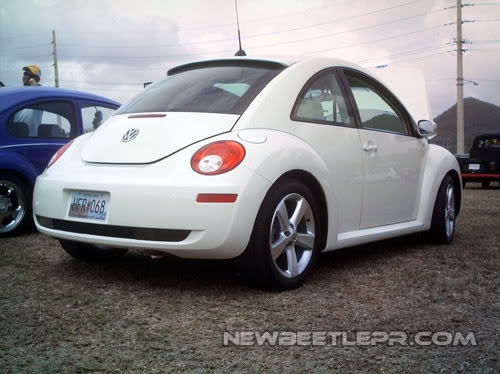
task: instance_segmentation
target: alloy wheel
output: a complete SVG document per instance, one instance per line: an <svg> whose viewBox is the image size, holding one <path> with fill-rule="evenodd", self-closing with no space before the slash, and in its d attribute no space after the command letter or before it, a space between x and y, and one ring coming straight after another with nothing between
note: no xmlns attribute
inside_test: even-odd
<svg viewBox="0 0 500 374"><path fill-rule="evenodd" d="M448 184L446 192L445 213L445 217L446 235L449 237L453 236L454 229L455 223L455 206L454 189L452 184Z"/></svg>
<svg viewBox="0 0 500 374"><path fill-rule="evenodd" d="M315 241L315 225L313 212L309 203L304 197L297 193L293 193L284 197L279 203L276 208L271 222L270 235L270 246L272 261L277 270L286 278L294 278L302 274L306 269L312 258Z"/></svg>
<svg viewBox="0 0 500 374"><path fill-rule="evenodd" d="M24 217L26 209L26 201L21 188L11 181L3 180L0 183L0 233L6 233L15 229L20 223Z"/></svg>

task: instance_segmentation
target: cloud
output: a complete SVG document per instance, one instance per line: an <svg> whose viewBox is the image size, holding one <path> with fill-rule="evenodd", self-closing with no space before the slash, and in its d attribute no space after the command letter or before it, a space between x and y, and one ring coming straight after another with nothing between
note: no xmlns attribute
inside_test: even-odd
<svg viewBox="0 0 500 374"><path fill-rule="evenodd" d="M181 1L167 0L19 0L3 1L0 10L0 80L9 85L21 85L21 67L35 62L42 67L44 85L53 84L51 31L56 29L60 78L67 87L84 88L123 101L142 88L142 83L163 78L170 67L187 61L234 55L237 45L234 2L226 0L185 0ZM240 1L239 8L243 47L251 56L289 56L319 54L356 61L366 61L366 67L383 64L416 66L422 69L427 80L434 112L439 113L455 103L456 59L453 55L451 42L456 35L456 25L443 26L456 20L456 9L443 9L451 4L447 0L415 1L392 0L385 2L362 0L337 1L321 0ZM500 104L499 71L496 65L500 53L496 51L477 51L481 48L500 49L498 44L468 45L469 50L464 59L464 76L481 80L479 86L465 85L465 96L472 95L482 100ZM500 40L500 22L471 22L464 24L464 38L470 41ZM500 6L477 6L463 8L464 20L500 19Z"/></svg>

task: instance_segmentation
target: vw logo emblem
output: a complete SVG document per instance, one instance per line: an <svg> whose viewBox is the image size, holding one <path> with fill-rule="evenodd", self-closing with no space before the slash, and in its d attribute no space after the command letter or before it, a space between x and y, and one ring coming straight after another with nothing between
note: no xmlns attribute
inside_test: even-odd
<svg viewBox="0 0 500 374"><path fill-rule="evenodd" d="M129 142L133 140L137 137L139 133L139 129L135 128L131 129L129 129L122 137L122 142Z"/></svg>

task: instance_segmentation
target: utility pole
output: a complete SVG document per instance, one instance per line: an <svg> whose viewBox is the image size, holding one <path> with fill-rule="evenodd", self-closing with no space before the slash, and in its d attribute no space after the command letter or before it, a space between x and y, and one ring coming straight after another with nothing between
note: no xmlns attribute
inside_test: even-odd
<svg viewBox="0 0 500 374"><path fill-rule="evenodd" d="M57 60L57 56L56 37L55 30L52 30L52 36L53 52L54 62L53 67L54 65L55 81L55 87L59 87L58 68ZM61 128L62 128L62 124L61 117L60 115L57 115L57 125Z"/></svg>
<svg viewBox="0 0 500 374"><path fill-rule="evenodd" d="M462 0L457 0L457 80L456 78L457 93L457 153L464 153L464 105L463 88L464 84L463 71L463 49L462 26Z"/></svg>
<svg viewBox="0 0 500 374"><path fill-rule="evenodd" d="M57 56L56 37L55 30L52 30L52 35L53 53L54 65L53 63L54 68L55 78L55 87L59 87L58 71Z"/></svg>

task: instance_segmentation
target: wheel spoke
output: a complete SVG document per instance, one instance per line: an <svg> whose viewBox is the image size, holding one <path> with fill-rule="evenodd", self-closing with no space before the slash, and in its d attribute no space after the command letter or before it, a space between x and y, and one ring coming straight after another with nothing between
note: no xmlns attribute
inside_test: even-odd
<svg viewBox="0 0 500 374"><path fill-rule="evenodd" d="M281 201L277 208L276 212L276 216L278 219L280 225L281 231L289 231L289 226L290 224L287 209L284 201L285 200Z"/></svg>
<svg viewBox="0 0 500 374"><path fill-rule="evenodd" d="M447 223L447 235L450 236L452 235L454 227L454 222L452 220L448 220Z"/></svg>
<svg viewBox="0 0 500 374"><path fill-rule="evenodd" d="M454 205L453 187L450 185L448 186L447 195L447 207L450 208Z"/></svg>
<svg viewBox="0 0 500 374"><path fill-rule="evenodd" d="M288 243L289 239L282 233L281 233L279 238L273 244L272 242L271 253L273 261L277 261L276 260L284 251Z"/></svg>
<svg viewBox="0 0 500 374"><path fill-rule="evenodd" d="M291 277L294 277L298 275L298 266L297 257L294 246L291 246L293 247L289 247L286 251L287 263L287 270Z"/></svg>
<svg viewBox="0 0 500 374"><path fill-rule="evenodd" d="M297 204L292 216L290 219L290 222L294 227L296 229L303 218L305 214L309 208L309 204L307 202L304 198L301 198L301 199L297 201Z"/></svg>
<svg viewBox="0 0 500 374"><path fill-rule="evenodd" d="M301 245L305 250L313 249L314 245L315 235L310 233L297 233L297 244Z"/></svg>

